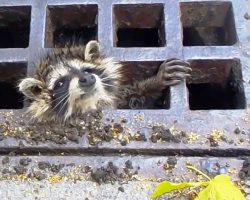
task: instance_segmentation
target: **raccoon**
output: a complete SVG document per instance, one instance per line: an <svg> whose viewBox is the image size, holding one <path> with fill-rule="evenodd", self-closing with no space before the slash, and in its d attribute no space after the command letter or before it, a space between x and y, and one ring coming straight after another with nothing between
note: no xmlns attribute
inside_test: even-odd
<svg viewBox="0 0 250 200"><path fill-rule="evenodd" d="M142 109L147 98L160 97L163 90L167 87L179 83L190 75L191 69L188 63L177 59L169 59L161 64L156 75L145 80L135 82L128 85L123 84L126 77L122 64L116 61L112 58L107 58L101 55L100 50L100 44L96 41L89 41L86 46L73 46L56 50L40 60L36 65L36 70L33 77L28 77L22 80L18 85L19 89L30 102L27 111L33 119L40 121L66 121L72 118L83 115L91 110L102 109L105 107L122 108L128 107L134 109Z"/></svg>

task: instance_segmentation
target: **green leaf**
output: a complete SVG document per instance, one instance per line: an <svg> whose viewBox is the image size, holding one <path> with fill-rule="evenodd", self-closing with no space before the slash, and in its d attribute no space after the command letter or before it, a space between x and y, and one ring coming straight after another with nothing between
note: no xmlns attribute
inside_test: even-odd
<svg viewBox="0 0 250 200"><path fill-rule="evenodd" d="M155 189L155 191L151 194L151 198L156 198L166 193L168 193L172 191L177 190L183 189L189 187L195 187L200 186L209 182L200 182L194 183L190 182L174 183L166 181L162 181L164 182L159 183Z"/></svg>
<svg viewBox="0 0 250 200"><path fill-rule="evenodd" d="M234 185L231 181L230 177L226 175L219 175L210 181L208 186L198 194L198 197L194 200L246 200L244 196L239 189L239 188Z"/></svg>

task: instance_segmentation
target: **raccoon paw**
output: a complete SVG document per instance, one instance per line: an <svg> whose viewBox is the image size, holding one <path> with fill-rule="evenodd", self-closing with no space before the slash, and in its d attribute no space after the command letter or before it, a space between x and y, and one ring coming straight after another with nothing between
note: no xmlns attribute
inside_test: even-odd
<svg viewBox="0 0 250 200"><path fill-rule="evenodd" d="M191 72L192 70L189 63L181 60L179 59L173 58L167 60L161 64L158 72L157 77L163 85L164 86L170 86L178 84L186 78L191 76Z"/></svg>

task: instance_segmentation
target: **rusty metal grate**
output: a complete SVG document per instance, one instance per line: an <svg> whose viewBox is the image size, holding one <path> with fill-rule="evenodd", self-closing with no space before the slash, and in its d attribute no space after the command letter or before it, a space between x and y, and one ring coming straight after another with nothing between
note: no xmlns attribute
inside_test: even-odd
<svg viewBox="0 0 250 200"><path fill-rule="evenodd" d="M72 43L72 37L74 40L78 40L85 45L88 41L97 39L97 13L98 5L93 5L87 4L89 5L78 5L56 6L48 6L46 12L46 27L45 32L46 30L45 41L45 47L63 47L67 43Z"/></svg>
<svg viewBox="0 0 250 200"><path fill-rule="evenodd" d="M250 101L250 69L250 59L249 20L245 17L249 6L249 1L227 0L215 1L199 0L136 0L132 1L120 0L105 1L101 0L46 0L42 1L24 0L0 1L0 94L5 94L0 100L0 128L0 148L0 152L5 153L13 150L20 153L28 153L32 154L38 152L59 154L58 152L106 154L120 153L148 155L180 155L187 156L181 159L191 159L195 156L237 156L250 154L249 141L249 127L250 119L248 106ZM107 140L95 145L89 143L90 139L87 133L79 135L76 129L64 129L74 136L67 140L59 134L61 128L53 129L51 124L51 133L58 133L55 137L46 134L49 128L41 128L39 124L33 124L23 115L24 111L20 96L13 85L26 74L30 75L34 71L33 62L51 48L60 47L69 42L72 35L84 43L93 39L98 39L102 46L103 53L120 61L132 72L131 80L144 78L156 73L158 67L166 58L176 57L190 61L193 69L192 77L184 83L166 90L163 95L164 106L150 105L144 110L104 110L102 122L107 125L116 126L125 135L129 133L143 133L145 137L140 140L123 141ZM169 139L165 135L170 131L180 134L182 138ZM32 143L26 140L26 131L33 137ZM217 141L212 140L214 134L221 135ZM155 134L161 126L161 136ZM46 138L40 138L45 133Z"/></svg>
<svg viewBox="0 0 250 200"><path fill-rule="evenodd" d="M177 103L184 107L188 104L191 110L232 109L244 109L246 104L241 68L240 49L237 44L238 38L236 31L232 2L204 1L205 2L188 1L169 3L162 1L152 3L147 1L138 3L126 4L117 2L111 3L92 2L85 3L68 1L63 3L59 1L49 1L38 4L25 1L14 6L4 5L0 6L1 20L1 26L0 33L4 39L1 43L6 50L7 55L3 52L3 57L10 60L12 56L8 53L10 48L28 47L29 42L31 42L30 48L17 51L22 54L20 60L28 63L28 74L33 72L32 62L48 48L61 47L68 43L72 42L72 36L83 43L93 39L99 39L103 46L104 53L128 64L133 74L132 80L136 78L151 75L155 72L161 61L168 57L181 57L185 59L192 60L194 71L192 79L187 84L187 90L172 88L173 92L166 91L166 108L174 108L174 100L178 98L183 100ZM155 62L154 66L149 67L142 63ZM141 64L130 67L133 61ZM179 13L180 17L171 13L174 12ZM31 8L33 18L30 22ZM14 53L13 58L17 57ZM209 56L210 60L205 57ZM29 37L30 27L31 32Z"/></svg>
<svg viewBox="0 0 250 200"><path fill-rule="evenodd" d="M1 63L1 92L12 90L13 83L24 76L25 70L30 75L33 71L33 61L50 48L63 46L73 36L85 43L92 39L98 39L103 47L103 52L108 56L114 57L122 62L132 72L131 80L148 77L155 73L160 63L169 57L179 57L190 61L193 69L192 78L187 83L172 87L163 94L164 107L164 119L185 115L192 117L197 110L209 110L204 112L214 113L218 110L225 110L225 114L236 110L243 115L247 110L249 88L243 80L248 80L245 76L248 72L245 58L238 41L248 42L246 36L238 31L242 21L236 18L234 13L239 11L237 1L187 1L167 2L160 0L152 2L145 0L127 4L123 2L115 1L106 2L98 1L89 1L85 3L77 0L71 1L50 0L41 2L35 2L28 0L18 1L14 0L10 3L2 2L0 6L1 22L0 34L2 48L0 57ZM0 108L16 109L22 108L21 97L13 88L13 93L0 101ZM110 115L121 113L129 116L139 112L130 110L108 111ZM152 116L156 115L163 110L149 110ZM160 108L150 104L147 109ZM12 77L16 80L11 82L12 85L8 85ZM11 103L10 99L14 99L15 102ZM189 36L195 36L194 40Z"/></svg>
<svg viewBox="0 0 250 200"><path fill-rule="evenodd" d="M165 41L164 18L164 8L163 4L129 4L123 5L119 4L115 4L113 7L113 14L114 36L115 34L114 41L114 46L119 47L158 47L165 46Z"/></svg>
<svg viewBox="0 0 250 200"><path fill-rule="evenodd" d="M181 13L182 15L181 19L183 28L183 46L227 46L235 44L237 40L232 4L231 2L186 2L181 4Z"/></svg>

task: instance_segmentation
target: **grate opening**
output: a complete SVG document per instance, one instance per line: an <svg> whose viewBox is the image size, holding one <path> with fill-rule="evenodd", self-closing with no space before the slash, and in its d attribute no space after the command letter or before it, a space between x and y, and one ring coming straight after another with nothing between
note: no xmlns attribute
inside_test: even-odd
<svg viewBox="0 0 250 200"><path fill-rule="evenodd" d="M50 48L55 47L64 47L67 43L67 45L71 45L72 43L83 44L85 45L88 41L93 40L97 40L97 22L98 6L93 4L88 5L78 5L56 6L47 6L46 25L45 46Z"/></svg>
<svg viewBox="0 0 250 200"><path fill-rule="evenodd" d="M191 78L187 82L187 86L189 93L189 105L191 110L199 110L222 109L244 109L246 105L242 78L241 65L239 60L232 60L191 60L191 66L193 70Z"/></svg>
<svg viewBox="0 0 250 200"><path fill-rule="evenodd" d="M180 4L181 10L181 18L183 29L183 46L222 46L233 45L237 42L237 38L233 13L232 2L186 2Z"/></svg>
<svg viewBox="0 0 250 200"><path fill-rule="evenodd" d="M165 41L164 18L164 9L163 4L131 4L129 5L114 5L113 10L114 14L113 19L115 25L114 28L114 46L117 47L160 47L165 46Z"/></svg>
<svg viewBox="0 0 250 200"><path fill-rule="evenodd" d="M125 84L130 84L135 82L136 81L146 80L148 78L153 76L157 74L158 70L159 67L162 62L158 61L125 61L123 62L122 62L124 69L124 73L126 73L126 80L124 80ZM154 94L154 91L150 91L149 94L152 98L149 97L144 103L143 109L169 109L170 107L170 90L171 89L167 88L157 97L158 94ZM121 108L124 109L129 109L129 108L128 104L127 106Z"/></svg>
<svg viewBox="0 0 250 200"><path fill-rule="evenodd" d="M20 79L21 79L25 77L27 72L27 64L25 63L0 63L0 92L2 95L0 99L0 109L22 109L23 107L23 101L24 97L23 96L18 90L17 85Z"/></svg>
<svg viewBox="0 0 250 200"><path fill-rule="evenodd" d="M31 17L31 7L29 6L12 6L10 7L0 7L0 48L25 48L29 46L30 23Z"/></svg>

